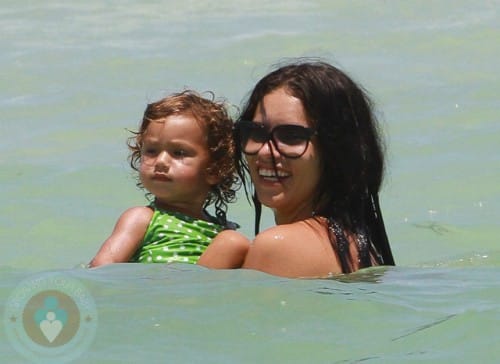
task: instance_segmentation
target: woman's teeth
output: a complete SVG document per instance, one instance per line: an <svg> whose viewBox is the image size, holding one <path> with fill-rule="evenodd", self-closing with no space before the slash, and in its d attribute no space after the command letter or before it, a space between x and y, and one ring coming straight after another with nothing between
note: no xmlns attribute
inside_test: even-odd
<svg viewBox="0 0 500 364"><path fill-rule="evenodd" d="M284 178L289 176L289 174L279 170L277 171L273 170L275 169L259 169L259 176L267 178L275 178L273 179L280 178ZM277 172L277 176L276 173L276 171Z"/></svg>

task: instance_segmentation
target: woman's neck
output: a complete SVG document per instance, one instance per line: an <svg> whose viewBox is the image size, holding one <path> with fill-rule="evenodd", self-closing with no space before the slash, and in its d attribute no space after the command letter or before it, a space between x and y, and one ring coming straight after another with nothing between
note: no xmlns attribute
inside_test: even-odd
<svg viewBox="0 0 500 364"><path fill-rule="evenodd" d="M280 209L273 209L275 219L275 223L278 225L294 223L294 222L301 221L308 219L314 216L313 208L309 207L308 208L294 209L289 211L285 211Z"/></svg>

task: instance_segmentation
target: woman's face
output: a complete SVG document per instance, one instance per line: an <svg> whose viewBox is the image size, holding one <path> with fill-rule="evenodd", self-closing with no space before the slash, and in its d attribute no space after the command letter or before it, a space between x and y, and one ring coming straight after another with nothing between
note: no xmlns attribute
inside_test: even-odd
<svg viewBox="0 0 500 364"><path fill-rule="evenodd" d="M246 155L252 180L261 203L273 209L275 215L276 223L280 224L289 223L311 217L313 210L312 205L320 178L320 160L316 145L316 137L313 135L303 155L295 159L288 158L280 154L273 143L269 142L265 143L255 155ZM285 88L279 88L266 95L258 105L252 120L256 123L262 123L270 130L281 125L297 125L309 128L313 127L307 120L305 111L301 100L287 93ZM274 166L273 157L276 164Z"/></svg>

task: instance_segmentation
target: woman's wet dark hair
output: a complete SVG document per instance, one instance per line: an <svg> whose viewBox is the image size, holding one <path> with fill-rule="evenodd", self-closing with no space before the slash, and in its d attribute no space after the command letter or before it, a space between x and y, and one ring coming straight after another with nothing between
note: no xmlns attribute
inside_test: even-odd
<svg viewBox="0 0 500 364"><path fill-rule="evenodd" d="M317 132L317 146L321 160L322 169L320 182L313 205L316 216L322 216L328 219L330 240L341 262L342 270L347 273L353 271L353 264L348 245L348 240L343 232L348 231L355 235L358 245L359 268L373 265L372 258L377 264L394 265L378 201L378 195L383 178L384 168L384 150L373 109L373 105L366 92L341 70L327 63L319 61L299 61L279 68L262 78L255 86L242 110L240 120L252 120L259 104L266 95L279 88L284 88L291 95L301 100L308 120ZM247 167L240 151L239 156L240 170ZM257 220L260 220L260 204L254 196L256 204Z"/></svg>

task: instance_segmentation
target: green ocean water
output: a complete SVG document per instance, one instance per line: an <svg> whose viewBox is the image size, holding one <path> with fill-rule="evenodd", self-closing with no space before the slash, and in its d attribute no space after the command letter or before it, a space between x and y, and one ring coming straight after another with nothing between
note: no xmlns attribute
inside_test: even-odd
<svg viewBox="0 0 500 364"><path fill-rule="evenodd" d="M167 362L250 363L303 362L334 363L467 362L496 363L499 357L500 290L499 207L500 196L499 117L499 1L256 1L147 1L89 1L83 2L3 1L0 5L0 131L2 138L0 145L0 301L4 310L13 291L24 280L54 272L82 281L94 299L99 317L96 336L76 362ZM123 264L95 270L82 269L108 235L120 213L129 206L146 203L126 161L128 129L136 128L147 103L186 87L212 92L237 106L258 79L280 60L298 56L322 57L340 67L365 86L373 98L386 136L388 165L381 204L397 268L372 270L337 280L289 280L249 271L212 271L185 265L155 266ZM230 209L230 217L241 224L243 233L252 235L253 213L243 196ZM8 339L8 321L1 321L0 350L4 362L26 362ZM272 225L272 216L266 212L264 226Z"/></svg>

